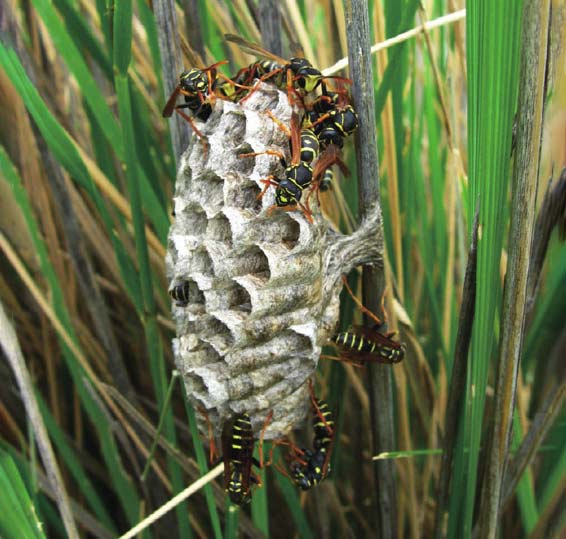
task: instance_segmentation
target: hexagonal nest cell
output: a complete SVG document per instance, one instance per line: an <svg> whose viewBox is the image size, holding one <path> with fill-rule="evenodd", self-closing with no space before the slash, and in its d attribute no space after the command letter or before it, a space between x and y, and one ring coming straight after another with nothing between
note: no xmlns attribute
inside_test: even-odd
<svg viewBox="0 0 566 539"><path fill-rule="evenodd" d="M263 197L257 197L264 189L263 179L281 168L276 157L240 158L243 149L267 147L289 155L289 140L265 112L269 111L285 125L290 125L292 111L285 93L268 84L262 84L243 104L221 101L215 102L214 121L194 121L207 142L207 157L203 155L201 141L195 136L180 161L175 195L176 219L169 232L167 270L171 285L187 280L190 284L190 308L172 303L178 332L174 345L175 363L184 378L190 400L207 410L216 435L220 434L223 424L238 412L250 413L256 434L268 412L273 411L273 419L266 432L267 439L279 437L301 423L309 412L309 402L306 381L314 372L322 347L333 333L338 319L341 276L357 265L381 263L382 239L375 234L380 217L379 209L352 236L343 236L322 216L312 196L313 215L311 223L300 211L272 211L274 188L269 185ZM203 419L199 427L205 435L208 429Z"/></svg>

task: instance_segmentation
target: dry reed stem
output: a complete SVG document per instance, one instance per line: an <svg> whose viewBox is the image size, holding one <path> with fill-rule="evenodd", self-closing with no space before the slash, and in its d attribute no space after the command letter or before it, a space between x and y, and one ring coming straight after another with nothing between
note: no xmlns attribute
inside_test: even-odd
<svg viewBox="0 0 566 539"><path fill-rule="evenodd" d="M42 459L50 484L54 491L57 504L69 539L79 539L79 535L70 505L70 499L66 491L64 483L46 427L43 421L35 395L35 391L13 326L0 301L0 342L17 381L21 397L24 402L27 417L32 425Z"/></svg>

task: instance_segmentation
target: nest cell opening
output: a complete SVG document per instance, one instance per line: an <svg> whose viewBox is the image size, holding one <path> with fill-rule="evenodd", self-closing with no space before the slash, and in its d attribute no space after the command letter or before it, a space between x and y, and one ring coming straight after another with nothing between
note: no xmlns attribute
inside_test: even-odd
<svg viewBox="0 0 566 539"><path fill-rule="evenodd" d="M213 206L223 201L223 190L224 180L210 169L206 169L198 179L201 186L200 189L199 198L202 204L208 206ZM207 188L203 188L204 184Z"/></svg>
<svg viewBox="0 0 566 539"><path fill-rule="evenodd" d="M225 138L226 142L236 144L240 142L244 138L246 129L247 119L244 113L238 112L229 112L224 116L229 120L226 124L225 133Z"/></svg>
<svg viewBox="0 0 566 539"><path fill-rule="evenodd" d="M268 259L264 252L258 246L253 246L246 250L244 256L248 261L249 273L267 280L269 279L271 275L269 263Z"/></svg>
<svg viewBox="0 0 566 539"><path fill-rule="evenodd" d="M206 229L206 237L211 240L230 242L232 241L232 232L230 224L227 218L223 214L219 214L208 221L208 225Z"/></svg>
<svg viewBox="0 0 566 539"><path fill-rule="evenodd" d="M196 282L192 280L188 280L189 292L189 304L205 304L205 299L204 294L199 288Z"/></svg>
<svg viewBox="0 0 566 539"><path fill-rule="evenodd" d="M208 253L205 249L201 249L196 251L193 251L190 264L191 273L196 273L208 276L214 275L214 270L212 261Z"/></svg>
<svg viewBox="0 0 566 539"><path fill-rule="evenodd" d="M222 337L227 347L233 346L234 342L234 338L228 326L217 318L213 316L210 317L210 322L207 328L207 335Z"/></svg>
<svg viewBox="0 0 566 539"><path fill-rule="evenodd" d="M252 174L255 164L255 157L238 157L242 154L253 153L254 151L253 147L249 143L245 143L238 146L235 151L236 157L234 161L234 171L239 173L243 176L249 176Z"/></svg>
<svg viewBox="0 0 566 539"><path fill-rule="evenodd" d="M252 309L251 297L247 290L243 287L237 283L233 283L233 287L230 291L229 305L229 309L241 312L250 313Z"/></svg>
<svg viewBox="0 0 566 539"><path fill-rule="evenodd" d="M207 226L207 219L206 215L200 206L196 205L192 205L183 210L183 216L185 220L184 229L189 235L201 235L205 233Z"/></svg>
<svg viewBox="0 0 566 539"><path fill-rule="evenodd" d="M284 231L281 237L282 242L285 247L290 250L294 248L297 244L299 240L300 234L300 225L296 220L285 214L283 214L280 220L284 227Z"/></svg>
<svg viewBox="0 0 566 539"><path fill-rule="evenodd" d="M254 181L244 186L240 186L239 189L233 192L233 197L232 201L234 206L244 209L250 209L258 214L261 211L262 207L261 199L257 199L262 190Z"/></svg>

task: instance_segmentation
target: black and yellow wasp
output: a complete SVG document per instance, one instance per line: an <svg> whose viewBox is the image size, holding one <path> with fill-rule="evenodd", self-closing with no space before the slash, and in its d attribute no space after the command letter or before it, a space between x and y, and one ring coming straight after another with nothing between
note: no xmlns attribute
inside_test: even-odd
<svg viewBox="0 0 566 539"><path fill-rule="evenodd" d="M235 414L223 427L221 440L222 444L222 459L224 463L224 486L233 504L242 505L251 501L253 485L261 486L261 480L252 470L252 464L259 468L263 468L263 455L262 451L263 437L266 428L272 417L271 411L265 421L260 438L260 461L254 458L253 454L255 445L250 417L247 413Z"/></svg>
<svg viewBox="0 0 566 539"><path fill-rule="evenodd" d="M269 80L281 89L286 89L291 103L297 103L291 96L296 95L301 103L305 96L312 93L320 86L324 79L337 77L326 77L305 58L297 56L288 60L284 59L241 37L233 34L225 34L226 40L236 44L244 51L256 56L263 57L266 61L251 64L256 71L257 78L261 80Z"/></svg>
<svg viewBox="0 0 566 539"><path fill-rule="evenodd" d="M263 152L241 154L240 157L249 157L267 154L278 156L285 167L285 177L280 179L273 175L261 180L265 186L258 198L262 197L270 186L275 187L275 197L276 207L289 211L294 209L298 206L303 212L309 221L312 221L312 213L307 205L301 203L302 193L312 185L318 185L326 169L337 163L347 175L348 171L335 148L331 147L320 153L318 151L318 142L316 137L310 129L301 129L296 115L294 113L291 118L290 140L291 144L291 164L287 166L284 155L280 152L273 150L267 150ZM316 161L314 168L310 166L315 157Z"/></svg>
<svg viewBox="0 0 566 539"><path fill-rule="evenodd" d="M371 328L367 328L362 326L355 326L351 331L343 332L334 335L331 339L339 348L341 357L348 361L359 365L367 362L384 363L398 363L404 359L406 349L405 344L394 341L392 337L397 333L393 332L386 332L386 324L376 325Z"/></svg>
<svg viewBox="0 0 566 539"><path fill-rule="evenodd" d="M314 432L313 445L312 449L301 449L295 446L291 448L291 455L292 461L289 467L293 481L303 490L307 490L315 486L326 478L330 472L330 460L335 437L335 428L334 415L325 401L316 397L310 379L309 381L309 389L311 401L313 408L313 418L312 423Z"/></svg>
<svg viewBox="0 0 566 539"><path fill-rule="evenodd" d="M355 326L349 331L337 333L330 339L338 348L340 357L339 359L360 366L366 363L398 363L404 359L406 348L405 343L394 341L392 337L396 335L396 332L388 332L385 317L385 312L382 305L383 321L361 303L353 293L344 276L342 280L346 290L354 302L364 314L376 322L373 327Z"/></svg>

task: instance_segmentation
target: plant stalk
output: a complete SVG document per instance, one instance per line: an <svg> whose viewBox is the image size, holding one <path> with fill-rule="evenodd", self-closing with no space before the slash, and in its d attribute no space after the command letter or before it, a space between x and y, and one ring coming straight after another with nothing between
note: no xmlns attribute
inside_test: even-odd
<svg viewBox="0 0 566 539"><path fill-rule="evenodd" d="M479 536L488 539L494 539L497 531L503 483L508 454L515 399L517 376L524 333L524 319L527 300L527 279L535 219L535 208L538 180L545 90L544 86L548 45L548 27L550 15L550 0L525 0L523 10L521 71L520 80L516 159L513 182L514 187L511 208L511 223L509 235L509 254L503 302L502 325L499 360L495 397L494 419L490 438L491 442L487 458L487 473L483 484L479 517Z"/></svg>
<svg viewBox="0 0 566 539"><path fill-rule="evenodd" d="M362 224L378 215L375 233L376 241L378 237L382 237L382 223L379 190L379 172L377 148L375 110L368 8L367 2L363 0L346 0L345 5L345 13L353 103L359 117L359 128L356 135L356 152L358 176L360 220ZM368 366L372 423L374 454L395 450L395 443L393 411L392 376L390 367L376 364ZM374 477L378 509L379 531L378 536L382 539L393 539L397 537L396 498L396 491L394 479L394 463L388 460L374 462ZM363 266L363 304L373 312L381 312L381 300L385 286L384 266Z"/></svg>

